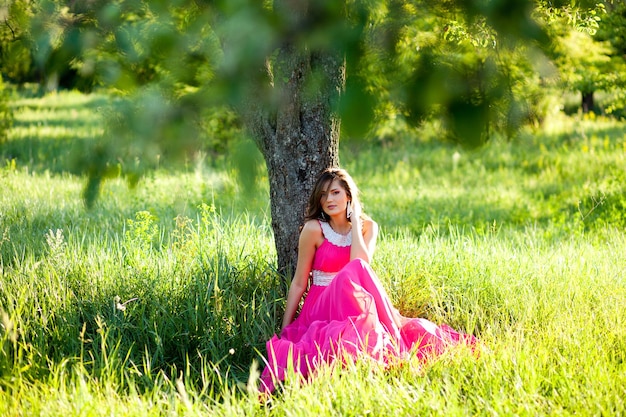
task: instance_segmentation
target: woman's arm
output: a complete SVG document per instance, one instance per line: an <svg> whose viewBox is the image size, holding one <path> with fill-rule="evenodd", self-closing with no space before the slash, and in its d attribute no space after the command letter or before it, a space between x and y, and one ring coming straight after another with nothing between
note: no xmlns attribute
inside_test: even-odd
<svg viewBox="0 0 626 417"><path fill-rule="evenodd" d="M307 287L315 252L319 244L320 239L323 240L322 232L318 222L314 221L308 221L304 226L300 234L299 240L298 255L296 270L288 292L287 300L281 330L293 321L297 309L303 294Z"/></svg>
<svg viewBox="0 0 626 417"><path fill-rule="evenodd" d="M352 225L352 244L350 254L350 258L351 260L359 258L369 263L371 262L375 250L378 231L378 227L377 223L370 219L363 219L360 217L361 211L359 204L354 204L353 213L351 217Z"/></svg>

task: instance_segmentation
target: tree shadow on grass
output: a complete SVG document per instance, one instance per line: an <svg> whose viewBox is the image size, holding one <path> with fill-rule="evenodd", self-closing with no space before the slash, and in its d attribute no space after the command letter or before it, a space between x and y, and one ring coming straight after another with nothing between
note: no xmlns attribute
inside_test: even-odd
<svg viewBox="0 0 626 417"><path fill-rule="evenodd" d="M2 157L6 160L15 160L18 167L27 166L30 172L48 172L54 174L61 174L68 173L74 175L83 175L86 167L81 163L82 159L97 143L97 139L67 135L52 139L29 137L7 142L1 145Z"/></svg>
<svg viewBox="0 0 626 417"><path fill-rule="evenodd" d="M24 260L31 259L35 261L45 258L49 252L48 236L60 230L66 240L70 234L76 239L81 239L81 243L86 248L97 241L104 242L114 242L123 232L125 219L131 214L120 209L116 212L99 210L88 211L82 208L80 204L62 206L57 207L44 207L32 208L31 203L25 202L14 205L5 209L0 218L0 234L4 234L5 238L0 247L0 260L5 267L18 265Z"/></svg>
<svg viewBox="0 0 626 417"><path fill-rule="evenodd" d="M76 263L65 263L51 252L27 272L34 280L29 282L27 291L11 285L10 279L0 290L0 294L10 303L3 307L20 328L20 337L29 350L29 356L14 350L15 344L5 352L11 363L28 370L21 375L36 379L47 378L46 373L57 365L77 363L96 380L124 381L128 375L137 389L151 389L163 373L172 381L179 377L182 370L197 386L208 385L207 392L221 393L224 386L234 387L247 380L250 365L264 349L265 341L275 332L280 314L278 307L283 296L282 279L269 265L250 262L243 266L234 265L221 255L202 261L193 271L175 270L168 273L145 269L131 262L123 265L113 265L107 270L92 271ZM3 367L0 373L10 374L13 370ZM128 389L123 382L118 389Z"/></svg>
<svg viewBox="0 0 626 417"><path fill-rule="evenodd" d="M92 95L77 101L62 98L57 101L41 102L31 105L22 103L14 108L15 118L9 139L0 144L0 159L15 160L18 167L27 166L30 172L40 172L80 174L85 170L81 165L81 160L94 146L101 138L104 124L99 109L108 103L106 96ZM26 118L20 117L20 113L29 111L39 112Z"/></svg>

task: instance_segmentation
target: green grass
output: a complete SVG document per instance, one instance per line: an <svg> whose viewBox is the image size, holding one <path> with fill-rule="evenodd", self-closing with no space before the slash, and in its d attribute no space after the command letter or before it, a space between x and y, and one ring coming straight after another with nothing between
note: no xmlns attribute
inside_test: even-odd
<svg viewBox="0 0 626 417"><path fill-rule="evenodd" d="M539 131L526 131L513 141L494 140L487 147L472 151L426 139L434 135L428 131L411 143L380 146L342 143L342 161L361 187L367 212L379 222L382 232L373 264L395 304L407 315L418 315L475 334L482 342L478 358L461 348L425 365L411 359L383 370L365 361L342 369L323 369L314 381L301 385L289 378L280 394L263 406L255 393L259 353L278 326L285 293L276 270L265 177L255 195L244 195L228 162L199 161L184 167L158 170L131 188L121 179L106 181L94 209L86 210L80 197L86 180L78 175L72 153L103 131L98 109L107 97L60 93L40 98L18 98L12 103L18 120L0 151L0 415L618 415L626 413L626 283L623 276L626 263L626 125L611 120L558 116Z"/></svg>

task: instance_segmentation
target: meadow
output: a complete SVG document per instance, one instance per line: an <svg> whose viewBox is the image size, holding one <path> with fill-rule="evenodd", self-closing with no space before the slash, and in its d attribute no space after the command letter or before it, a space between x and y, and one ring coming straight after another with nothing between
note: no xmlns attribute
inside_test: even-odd
<svg viewBox="0 0 626 417"><path fill-rule="evenodd" d="M366 210L379 224L382 232L372 266L403 314L422 317L474 334L482 341L479 356L460 348L426 364L412 358L385 370L365 361L339 369L324 368L315 379L302 384L292 376L268 403L259 402L256 386L265 342L278 329L286 288L275 267L266 177L258 178L255 194L243 193L230 158L202 155L181 165L158 168L131 187L123 178L107 179L93 208L86 209L82 199L85 181L76 158L102 131L106 95L65 92L36 96L16 95L11 104L16 118L8 140L0 145L0 415L160 415L355 415L626 415L626 123L600 117L555 113L540 127L528 128L511 140L495 138L483 148L471 150L437 140L438 128L430 125L410 140L383 143L350 141L341 144L341 161L359 184Z"/></svg>

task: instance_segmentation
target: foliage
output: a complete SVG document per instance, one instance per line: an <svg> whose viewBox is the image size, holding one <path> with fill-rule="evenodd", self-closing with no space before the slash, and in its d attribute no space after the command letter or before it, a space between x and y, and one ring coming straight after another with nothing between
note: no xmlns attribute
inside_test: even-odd
<svg viewBox="0 0 626 417"><path fill-rule="evenodd" d="M33 2L25 0L14 0L10 1L4 1L0 9L0 74L12 81L21 83L32 80L35 75L32 59L32 38L29 30L30 24L30 20L34 12Z"/></svg>
<svg viewBox="0 0 626 417"><path fill-rule="evenodd" d="M547 75L532 59L541 63L542 56L537 43L511 44L500 38L494 30L486 24L486 19L476 17L472 20L440 13L425 20L422 7L411 10L418 18L404 28L398 43L398 58L385 72L392 73L391 79L404 81L391 86L391 99L395 107L400 109L409 124L417 125L434 117L442 120L446 136L456 142L472 146L477 146L487 141L495 131L513 137L525 123L541 121L546 114L540 110L542 91L540 78Z"/></svg>
<svg viewBox="0 0 626 417"><path fill-rule="evenodd" d="M577 12L567 7L558 12L544 15L543 19L549 23L550 30L558 41L554 50L555 54L555 62L559 70L560 78L560 83L565 90L580 92L583 96L587 95L592 96L593 92L604 91L615 92L622 88L626 82L624 75L626 68L626 62L623 55L620 51L620 45L618 39L622 24L620 17L619 7L612 2L597 3L597 5L586 13Z"/></svg>
<svg viewBox="0 0 626 417"><path fill-rule="evenodd" d="M604 4L607 13L602 16L602 24L598 26L594 36L598 41L608 41L618 54L624 54L626 51L626 35L625 31L626 13L626 4L618 1L609 1Z"/></svg>
<svg viewBox="0 0 626 417"><path fill-rule="evenodd" d="M86 163L92 175L107 177L107 166L119 158L133 160L144 153L140 166L127 172L131 180L145 169L156 165L155 157L189 157L189 150L204 147L202 128L208 107L253 100L270 112L275 111L282 81L275 53L283 38L297 36L286 32L294 16L281 8L281 1L273 5L251 1L205 3L182 1L172 2L120 1L112 2L91 1L89 7L57 1L42 2L33 21L33 34L38 64L58 77L68 67L90 87L94 81L118 90L128 102L125 111L117 114L105 136L113 142L92 150ZM455 1L437 3L400 1L348 2L345 10L332 2L315 2L308 24L295 28L301 48L336 49L345 53L347 64L347 85L337 109L342 115L345 135L363 137L375 116L377 121L398 120L392 132L405 131L433 117L440 117L451 139L472 145L483 143L494 130L512 136L527 120L535 123L544 119L542 72L535 64L548 47L547 27L537 23L532 14L533 9L541 16L569 15L571 25L585 27L597 22L584 13L586 9L563 4L520 0L511 5ZM264 66L273 76L273 89L260 75ZM314 76L309 90L316 89ZM375 136L390 135L374 131Z"/></svg>
<svg viewBox="0 0 626 417"><path fill-rule="evenodd" d="M561 39L562 56L557 62L561 69L562 81L567 88L584 93L590 93L601 90L607 90L616 85L622 83L621 74L626 68L626 64L622 57L612 58L614 52L610 47L610 43L596 41L589 35L583 32L572 30Z"/></svg>
<svg viewBox="0 0 626 417"><path fill-rule="evenodd" d="M607 9L607 13L603 18L603 23L593 37L602 42L609 42L615 52L611 60L619 62L626 53L626 4L617 1L606 4ZM626 78L624 75L625 69L617 67L618 73L622 77L616 77L613 84L607 89L609 96L606 105L606 112L615 116L623 118L626 114Z"/></svg>

